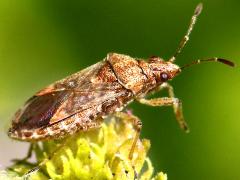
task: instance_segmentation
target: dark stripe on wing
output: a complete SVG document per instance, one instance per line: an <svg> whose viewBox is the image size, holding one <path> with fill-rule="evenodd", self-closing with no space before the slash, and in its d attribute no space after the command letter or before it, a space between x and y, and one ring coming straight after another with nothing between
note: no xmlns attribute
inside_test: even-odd
<svg viewBox="0 0 240 180"><path fill-rule="evenodd" d="M66 99L69 95L69 91L60 91L56 92L50 93L40 96L35 96L30 99L27 103L25 108L24 108L22 113L19 118L16 122L13 128L14 129L23 129L21 128L28 129L33 129L41 127L48 124L50 120L58 108Z"/></svg>

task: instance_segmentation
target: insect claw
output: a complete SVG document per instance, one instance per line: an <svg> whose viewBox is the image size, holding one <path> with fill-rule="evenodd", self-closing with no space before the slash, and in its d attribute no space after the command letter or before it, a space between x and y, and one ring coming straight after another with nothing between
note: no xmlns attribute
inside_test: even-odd
<svg viewBox="0 0 240 180"><path fill-rule="evenodd" d="M134 172L134 180L138 180L138 173L136 171L135 166L133 166Z"/></svg>
<svg viewBox="0 0 240 180"><path fill-rule="evenodd" d="M185 123L181 125L183 126L181 127L184 131L185 133L189 133L190 131L190 130L187 124Z"/></svg>

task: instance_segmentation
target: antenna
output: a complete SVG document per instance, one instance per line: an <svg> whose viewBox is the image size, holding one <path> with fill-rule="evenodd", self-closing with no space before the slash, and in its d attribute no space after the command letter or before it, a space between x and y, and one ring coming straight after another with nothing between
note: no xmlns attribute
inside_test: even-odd
<svg viewBox="0 0 240 180"><path fill-rule="evenodd" d="M203 62L219 62L225 64L229 66L234 67L235 65L234 63L230 61L225 59L219 58L213 57L215 58L201 59L197 60L185 65L182 67L180 67L181 70L193 65L202 63Z"/></svg>
<svg viewBox="0 0 240 180"><path fill-rule="evenodd" d="M176 58L181 52L182 50L185 46L189 39L189 37L191 33L196 22L197 18L200 14L202 10L203 6L202 3L199 3L196 8L190 22L190 24L188 28L187 32L181 41L175 53L170 59L169 61L172 62L174 62Z"/></svg>

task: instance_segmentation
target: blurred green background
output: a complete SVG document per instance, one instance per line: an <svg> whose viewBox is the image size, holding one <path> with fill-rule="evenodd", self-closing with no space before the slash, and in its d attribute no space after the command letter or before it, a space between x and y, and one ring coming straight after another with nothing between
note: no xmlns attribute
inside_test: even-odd
<svg viewBox="0 0 240 180"><path fill-rule="evenodd" d="M179 42L186 30L195 7L200 2L193 0L184 1L180 0L168 1L153 0L87 1L68 1L46 0L36 1L0 0L0 124L1 128L0 141L0 164L4 167L10 163L10 159L25 156L27 144L10 140L5 134L11 117L15 110L20 107L27 98L43 87L70 74L80 70L104 58L108 52L116 52L126 54L135 57L147 58L152 55L157 55L167 59L175 52ZM233 69L218 63L208 63L187 69L170 83L175 87L175 93L183 102L184 114L192 133L186 134L180 130L170 107L154 108L135 103L130 106L142 120L143 124L142 137L150 139L152 143L150 156L157 171L165 171L171 180L184 180L189 179L200 180L204 179L233 180L240 179L240 92L240 72L238 67ZM234 0L203 0L204 8L202 13L191 36L189 43L177 60L176 64L183 65L197 58L218 56L234 60L237 65L240 61L240 1Z"/></svg>

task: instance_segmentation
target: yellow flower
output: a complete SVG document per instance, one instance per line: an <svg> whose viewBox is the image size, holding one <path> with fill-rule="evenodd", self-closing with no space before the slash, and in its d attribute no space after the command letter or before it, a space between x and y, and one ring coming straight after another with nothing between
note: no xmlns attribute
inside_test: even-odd
<svg viewBox="0 0 240 180"><path fill-rule="evenodd" d="M58 141L50 141L42 142L42 146L34 149L37 160L37 164L41 162L48 157L51 157L37 172L30 174L30 179L52 179L56 180L65 179L79 179L83 180L94 179L109 179L124 180L133 179L137 176L140 180L166 180L167 178L166 174L160 173L152 179L153 169L150 159L147 157L147 153L150 147L150 141L145 139L139 140L134 151L133 157L132 161L128 159L130 149L136 132L130 123L124 120L117 120L116 118L112 118L109 123L103 123L102 128L86 132L81 132ZM12 166L13 171L18 173L20 176L35 166L28 164L21 164Z"/></svg>

